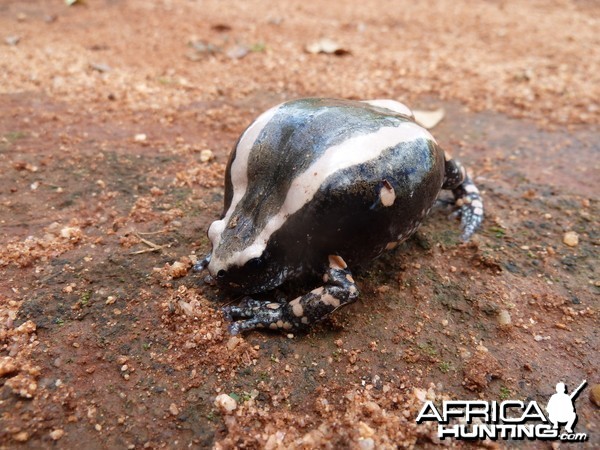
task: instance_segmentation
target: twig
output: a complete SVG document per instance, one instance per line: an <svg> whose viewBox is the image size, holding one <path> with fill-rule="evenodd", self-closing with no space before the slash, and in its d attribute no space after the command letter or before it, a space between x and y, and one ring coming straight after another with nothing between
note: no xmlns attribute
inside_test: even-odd
<svg viewBox="0 0 600 450"><path fill-rule="evenodd" d="M129 253L132 254L139 254L151 252L160 251L165 248L169 248L171 244L159 245L152 242L146 239L142 238L138 232L134 232L135 236L143 243L150 247L150 248Z"/></svg>
<svg viewBox="0 0 600 450"><path fill-rule="evenodd" d="M148 235L152 235L161 234L170 231L168 228L162 228L164 229L152 232L135 232L135 233L138 237L142 235L146 236Z"/></svg>
<svg viewBox="0 0 600 450"><path fill-rule="evenodd" d="M143 254L143 253L156 252L161 250L165 248L169 248L170 246L170 244L162 246L160 246L158 247L145 249L129 253L132 255Z"/></svg>

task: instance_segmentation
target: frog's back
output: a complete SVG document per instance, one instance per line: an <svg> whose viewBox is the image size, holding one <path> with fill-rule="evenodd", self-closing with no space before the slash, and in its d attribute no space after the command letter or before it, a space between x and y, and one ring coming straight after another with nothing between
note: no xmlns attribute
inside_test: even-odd
<svg viewBox="0 0 600 450"><path fill-rule="evenodd" d="M234 254L239 265L263 252L268 243L307 260L321 252L343 252L345 247L356 249L356 243L348 244L366 232L373 236L371 253L379 252L391 241L416 227L435 199L441 187L443 178L443 154L429 133L414 122L408 110L399 112L357 101L322 99L304 99L284 103L264 113L240 137L227 167L224 217L220 232L227 235L216 256L225 259ZM378 222L386 231L384 237L374 228ZM359 257L366 252L358 248Z"/></svg>

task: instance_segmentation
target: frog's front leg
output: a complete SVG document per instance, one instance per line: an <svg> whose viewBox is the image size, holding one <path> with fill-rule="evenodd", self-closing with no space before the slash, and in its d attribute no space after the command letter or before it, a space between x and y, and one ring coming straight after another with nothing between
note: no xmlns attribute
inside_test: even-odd
<svg viewBox="0 0 600 450"><path fill-rule="evenodd" d="M332 254L329 258L329 267L323 277L324 285L288 303L279 303L247 299L239 306L231 306L223 308L225 317L234 322L229 326L229 330L233 335L258 328L293 330L306 328L328 315L337 309L354 301L358 295L358 291L351 274L342 258Z"/></svg>
<svg viewBox="0 0 600 450"><path fill-rule="evenodd" d="M448 153L445 153L445 173L444 182L442 188L452 190L456 203L459 208L455 214L461 216L461 227L462 231L461 238L464 241L468 241L473 234L482 223L484 215L483 202L479 190L468 175L465 169L458 161L453 159Z"/></svg>

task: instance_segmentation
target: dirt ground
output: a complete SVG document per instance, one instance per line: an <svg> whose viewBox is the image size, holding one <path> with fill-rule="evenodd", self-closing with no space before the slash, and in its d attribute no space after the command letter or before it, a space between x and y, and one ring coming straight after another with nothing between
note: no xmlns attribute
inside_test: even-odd
<svg viewBox="0 0 600 450"><path fill-rule="evenodd" d="M425 399L535 400L544 406L560 380L572 389L585 379L589 385L577 399L578 432L587 432L589 441L571 448L600 447L600 411L590 399L591 386L600 383L598 229L600 180L600 4L590 1L544 1L320 2L316 1L116 0L76 2L30 0L0 4L0 448L373 448L463 446L462 441L438 441L433 425L416 425L415 418ZM205 231L222 210L224 164L235 139L259 112L283 100L308 96L398 99L418 109L445 108L445 117L432 134L471 170L483 194L487 215L482 228L469 245L458 242L458 226L443 208L435 209L415 237L356 275L361 299L303 335L254 333L231 338L218 308L232 300L188 270L192 261L210 250ZM560 447L555 442L485 442L486 447ZM336 41L334 54L315 54L306 50L324 38ZM238 405L231 415L214 403L218 394L229 394Z"/></svg>

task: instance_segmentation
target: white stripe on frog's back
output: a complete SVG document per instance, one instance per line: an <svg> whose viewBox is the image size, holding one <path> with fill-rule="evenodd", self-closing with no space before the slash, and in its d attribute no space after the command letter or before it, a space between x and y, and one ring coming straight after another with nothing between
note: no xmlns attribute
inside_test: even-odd
<svg viewBox="0 0 600 450"><path fill-rule="evenodd" d="M237 205L243 199L248 187L248 163L250 154L256 142L264 128L268 125L271 120L283 104L280 104L266 111L257 118L244 132L240 138L235 150L235 156L230 169L230 177L232 185L233 195L230 205L223 219L213 222L208 231L208 235L214 249L218 246L221 236Z"/></svg>
<svg viewBox="0 0 600 450"><path fill-rule="evenodd" d="M270 237L283 226L287 218L309 203L328 177L343 169L365 163L378 157L387 149L392 148L401 143L413 142L418 139L425 139L435 143L434 139L427 130L412 122L402 122L397 126L383 127L371 133L350 138L329 148L303 172L293 180L282 207L269 220L258 236L242 251L232 255L226 259L212 258L211 263L211 273L233 266L241 266L251 259L260 257L265 249Z"/></svg>

